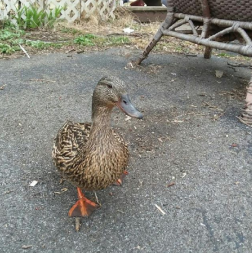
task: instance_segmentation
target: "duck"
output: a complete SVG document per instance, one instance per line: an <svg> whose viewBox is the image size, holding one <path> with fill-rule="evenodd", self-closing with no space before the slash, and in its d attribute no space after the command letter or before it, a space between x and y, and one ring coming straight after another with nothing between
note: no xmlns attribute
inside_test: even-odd
<svg viewBox="0 0 252 253"><path fill-rule="evenodd" d="M88 191L95 191L103 189L115 183L120 185L127 172L126 168L129 161L129 152L128 147L123 137L111 127L111 114L114 107L117 107L128 116L139 119L143 119L143 114L134 107L127 92L127 88L125 82L114 76L105 76L99 80L93 92L92 101L92 123L75 123L71 121L67 121L59 130L54 141L52 156L55 166L60 172L62 176L77 188L78 200L70 209L68 213L69 217L85 217L90 215L99 205L85 197L83 190Z"/></svg>

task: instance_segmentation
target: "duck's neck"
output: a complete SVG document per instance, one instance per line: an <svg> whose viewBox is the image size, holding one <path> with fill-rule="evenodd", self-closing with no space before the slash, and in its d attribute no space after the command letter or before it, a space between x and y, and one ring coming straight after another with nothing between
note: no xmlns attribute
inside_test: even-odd
<svg viewBox="0 0 252 253"><path fill-rule="evenodd" d="M110 108L103 106L97 106L93 105L92 110L92 128L95 129L102 129L100 130L105 131L109 129L110 129L111 114L112 108Z"/></svg>

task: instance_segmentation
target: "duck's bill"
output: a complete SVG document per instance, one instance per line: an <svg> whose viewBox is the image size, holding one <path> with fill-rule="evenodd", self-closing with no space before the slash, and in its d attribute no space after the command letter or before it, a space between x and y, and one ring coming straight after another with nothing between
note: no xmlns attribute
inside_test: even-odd
<svg viewBox="0 0 252 253"><path fill-rule="evenodd" d="M136 109L132 104L128 95L126 94L124 95L122 95L121 99L118 103L117 101L117 106L125 113L130 116L136 118L141 119L143 118L143 114Z"/></svg>

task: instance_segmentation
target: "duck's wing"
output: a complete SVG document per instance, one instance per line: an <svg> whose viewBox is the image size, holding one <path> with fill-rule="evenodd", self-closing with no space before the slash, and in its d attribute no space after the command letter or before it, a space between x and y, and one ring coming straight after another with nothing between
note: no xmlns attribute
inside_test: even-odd
<svg viewBox="0 0 252 253"><path fill-rule="evenodd" d="M70 121L67 121L59 131L55 139L52 154L53 159L57 168L64 171L67 167L71 166L74 160L87 141L88 140L91 126L91 123L74 123Z"/></svg>

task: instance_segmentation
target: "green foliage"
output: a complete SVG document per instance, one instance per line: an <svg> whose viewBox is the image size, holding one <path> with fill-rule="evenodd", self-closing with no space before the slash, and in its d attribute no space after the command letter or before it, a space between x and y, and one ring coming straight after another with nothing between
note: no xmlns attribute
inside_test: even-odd
<svg viewBox="0 0 252 253"><path fill-rule="evenodd" d="M20 47L19 46L20 42L22 42L21 36L24 35L25 32L21 30L15 28L14 26L7 22L4 23L4 28L2 29L0 29L0 53L9 54L10 54L16 51L20 51Z"/></svg>
<svg viewBox="0 0 252 253"><path fill-rule="evenodd" d="M74 35L82 33L78 30L73 28L63 27L62 27L60 31L63 33L68 33Z"/></svg>
<svg viewBox="0 0 252 253"><path fill-rule="evenodd" d="M115 46L130 43L130 41L128 37L120 36L102 37L93 35L94 34L84 34L86 35L81 35L76 38L75 37L74 43L83 46L95 46L93 45L100 46Z"/></svg>
<svg viewBox="0 0 252 253"><path fill-rule="evenodd" d="M50 47L49 43L45 43L39 40L35 41L26 41L25 45L26 44L28 46L30 46L37 49L45 49L49 47Z"/></svg>
<svg viewBox="0 0 252 253"><path fill-rule="evenodd" d="M120 45L130 43L130 41L128 37L122 36L112 36L114 37L109 37L106 42L107 45Z"/></svg>
<svg viewBox="0 0 252 253"><path fill-rule="evenodd" d="M45 27L52 28L59 17L61 12L64 8L60 7L56 7L54 10L50 10L49 14L44 10L39 11L38 7L35 6L37 5L30 5L29 7L25 6L24 5L21 9L17 10L17 14L13 17L16 21L17 24L20 29L35 29L41 27Z"/></svg>
<svg viewBox="0 0 252 253"><path fill-rule="evenodd" d="M10 54L16 51L20 50L20 48L16 46L14 47L6 43L0 43L0 52L6 54Z"/></svg>
<svg viewBox="0 0 252 253"><path fill-rule="evenodd" d="M16 30L7 28L8 29L4 29L0 30L0 40L3 41L17 38L21 38L19 37L24 34L24 31L20 30Z"/></svg>
<svg viewBox="0 0 252 253"><path fill-rule="evenodd" d="M13 25L11 22L5 21L0 29L0 54L11 54L17 51L21 51L20 44L29 52L29 48L33 48L37 50L42 50L56 48L60 48L69 45L74 46L74 44L80 47L90 47L95 46L101 48L109 46L116 46L125 44L130 43L130 39L128 37L120 36L100 36L92 34L82 34L79 30L71 28L61 27L60 30L62 34L66 33L70 34L67 37L71 34L72 39L67 38L62 42L45 42L34 38L41 38L40 37L40 33L43 34L43 29L39 34L36 30L36 37L32 36L33 32L31 31L28 33L27 31L20 29L20 26L24 28L30 27L31 28L39 25L43 25L35 20L42 20L45 16L42 12L38 12L34 13L36 9L32 8L27 13L26 11L27 17L24 21L20 15L20 22L26 22L18 26ZM59 12L52 12L48 14L51 20L54 15L60 15ZM17 21L19 18L17 15ZM33 38L32 40L27 38Z"/></svg>
<svg viewBox="0 0 252 253"><path fill-rule="evenodd" d="M86 35L82 35L74 39L74 43L77 44L84 46L93 46L95 45L94 41L96 37L95 35L91 34L84 34Z"/></svg>
<svg viewBox="0 0 252 253"><path fill-rule="evenodd" d="M54 26L55 22L60 16L60 14L63 9L62 7L58 7L48 13L43 10L39 11L35 5L32 5L28 7L25 6L18 10L17 11L17 15L13 17L16 20L17 26L16 26L11 23L11 19L7 20L3 20L2 29L0 29L0 53L5 54L10 54L16 51L20 51L21 50L19 45L23 45L32 47L38 49L45 49L51 47L59 48L63 45L59 43L47 43L40 41L29 41L21 38L27 33L23 30L30 29L35 29L39 27L44 27L51 28Z"/></svg>
<svg viewBox="0 0 252 253"><path fill-rule="evenodd" d="M48 43L38 40L36 41L27 41L26 40L25 45L30 46L34 48L42 50L45 49L52 47L57 48L59 48L63 46L63 44L59 43Z"/></svg>
<svg viewBox="0 0 252 253"><path fill-rule="evenodd" d="M49 14L47 16L47 26L51 28L53 27L56 21L60 16L61 12L64 8L62 7L57 7L53 10L50 10Z"/></svg>
<svg viewBox="0 0 252 253"><path fill-rule="evenodd" d="M5 19L1 21L1 28L4 29L16 29L16 26L12 23L10 19Z"/></svg>
<svg viewBox="0 0 252 253"><path fill-rule="evenodd" d="M232 57L232 55L228 53L222 52L221 53L217 53L217 56L224 57L228 57L226 58L231 57Z"/></svg>
<svg viewBox="0 0 252 253"><path fill-rule="evenodd" d="M61 43L47 43L39 40L35 41L27 40L21 37L25 35L25 31L17 29L12 26L8 26L6 25L4 29L0 29L0 53L5 54L11 54L15 52L15 51L19 51L21 50L19 45L23 45L35 48L41 50L46 49L52 47L56 48L60 48L64 45Z"/></svg>

